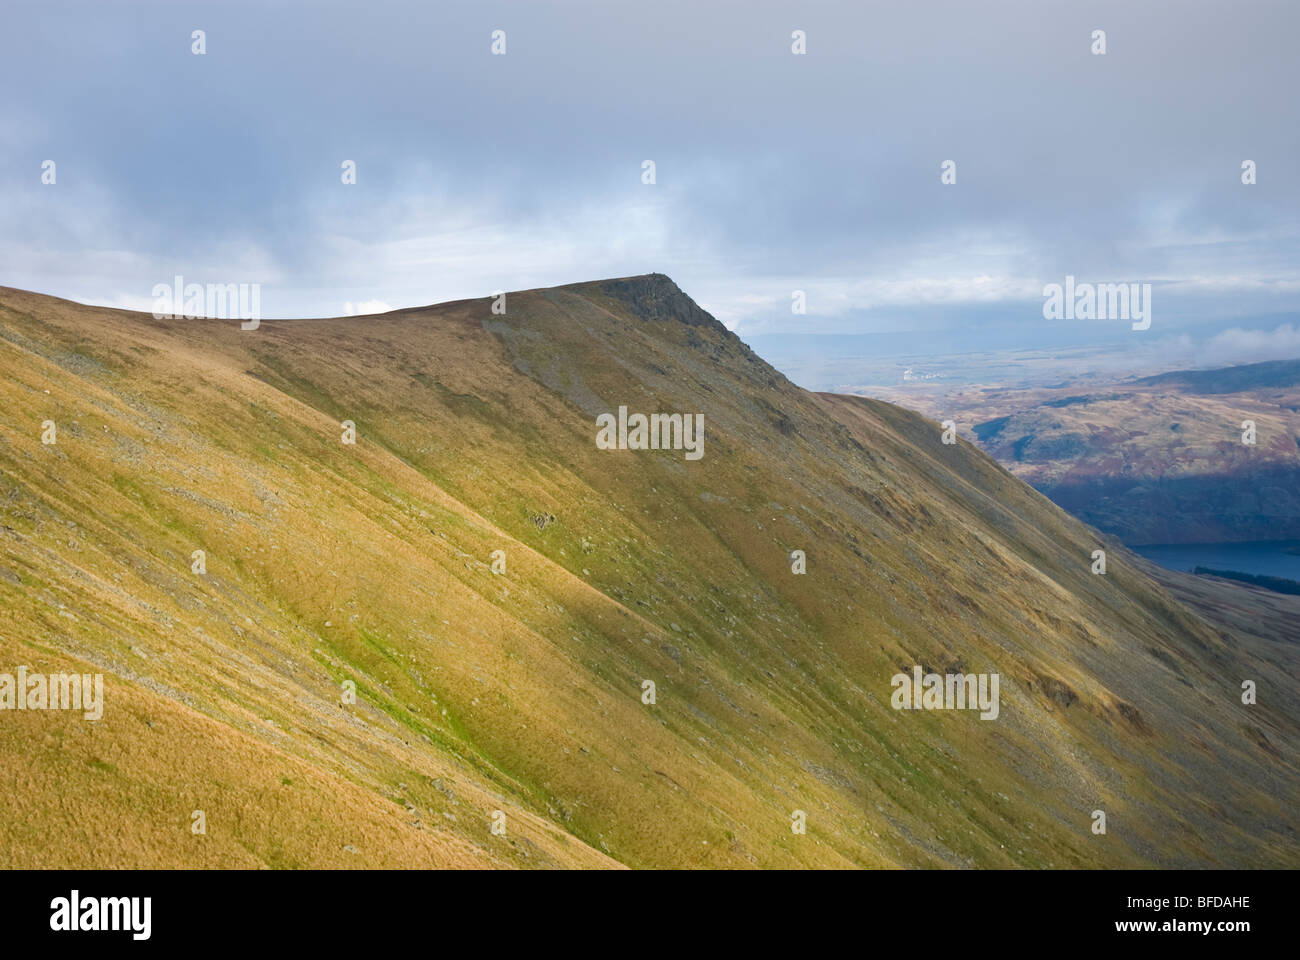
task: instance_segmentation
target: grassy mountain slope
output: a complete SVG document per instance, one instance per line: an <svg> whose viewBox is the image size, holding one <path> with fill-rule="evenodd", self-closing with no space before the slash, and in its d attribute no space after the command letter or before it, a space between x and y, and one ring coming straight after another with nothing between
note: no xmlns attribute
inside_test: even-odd
<svg viewBox="0 0 1300 960"><path fill-rule="evenodd" d="M1212 627L1172 598L1113 543L1105 577L1089 573L1097 536L968 444L941 445L937 425L886 403L798 390L660 275L509 294L503 317L481 299L361 318L269 322L245 333L233 321L161 320L0 288L0 523L0 669L103 671L108 705L96 724L61 712L0 713L0 844L10 865L941 866L1297 865L1300 853L1287 799L1297 794L1296 709L1278 690L1296 670L1293 646ZM912 666L1001 674L1001 716L889 709L890 676ZM632 412L704 413L704 459L688 462L681 451L597 450L595 417L625 404ZM1246 677L1260 681L1261 704L1243 708L1238 689ZM193 809L208 813L207 836L189 833ZM1090 812L1107 810L1108 834L1092 835ZM789 830L794 809L807 811L807 836ZM794 549L807 551L807 575L790 572ZM356 422L357 444L341 444L341 420ZM57 422L57 444L40 443L44 420ZM196 549L206 551L207 575L189 572ZM506 813L504 837L488 830L494 810ZM657 683L657 703L641 702L644 679ZM343 681L356 682L357 704L342 702ZM492 573L492 551L505 551L506 573Z"/></svg>

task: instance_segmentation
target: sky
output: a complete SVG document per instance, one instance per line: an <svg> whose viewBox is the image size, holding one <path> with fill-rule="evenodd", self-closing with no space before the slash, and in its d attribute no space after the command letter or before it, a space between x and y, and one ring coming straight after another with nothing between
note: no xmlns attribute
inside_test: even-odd
<svg viewBox="0 0 1300 960"><path fill-rule="evenodd" d="M155 283L260 283L263 317L340 316L613 276L665 272L704 307L754 345L839 357L847 336L871 350L934 354L1089 345L1159 357L1169 342L1198 364L1300 356L1300 111L1299 4L1292 2L866 2L539 0L440 2L5 2L0 43L0 284L97 304L151 310ZM1070 275L1087 282L1152 284L1152 328L1135 333L1124 320L1045 321L1043 288ZM1255 184L1241 183L1244 160L1255 163ZM343 162L356 163L356 183L342 183ZM55 161L55 184L41 182L44 161ZM793 31L804 31L806 54L793 53ZM955 183L940 182L944 161L955 163ZM805 292L806 313L792 312L794 290ZM492 53L495 30L505 31L505 54ZM193 53L193 30L204 30L204 54ZM643 183L643 161L655 162L655 183ZM1105 31L1106 53L1095 55L1095 30Z"/></svg>

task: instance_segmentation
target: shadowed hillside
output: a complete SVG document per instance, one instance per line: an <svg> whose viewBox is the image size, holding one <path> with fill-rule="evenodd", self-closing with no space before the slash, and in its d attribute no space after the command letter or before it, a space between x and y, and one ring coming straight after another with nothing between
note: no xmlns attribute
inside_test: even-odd
<svg viewBox="0 0 1300 960"><path fill-rule="evenodd" d="M485 298L362 318L268 321L248 332L234 321L162 320L0 288L0 522L0 670L103 672L106 703L101 721L59 711L0 712L0 840L9 866L1101 866L1300 865L1291 802L1297 792L1295 646L1209 624L1150 579L1135 562L967 443L941 444L938 424L880 401L804 392L787 381L661 275L508 294L504 316ZM1001 713L891 710L891 676L917 665L940 672L999 673ZM679 450L601 450L595 442L598 415L629 412L704 414L703 458L691 461ZM1259 682L1260 705L1240 704L1242 680ZM1104 577L1089 572L1099 545L1110 554ZM1095 809L1107 811L1107 834L1090 832ZM807 835L791 833L794 810L807 813ZM792 573L793 550L806 551L807 574ZM202 809L207 835L191 833L191 812ZM194 550L206 552L206 574L191 573ZM341 443L343 420L356 424L356 444ZM57 443L42 444L44 421L56 423ZM505 813L505 835L490 832L495 810Z"/></svg>

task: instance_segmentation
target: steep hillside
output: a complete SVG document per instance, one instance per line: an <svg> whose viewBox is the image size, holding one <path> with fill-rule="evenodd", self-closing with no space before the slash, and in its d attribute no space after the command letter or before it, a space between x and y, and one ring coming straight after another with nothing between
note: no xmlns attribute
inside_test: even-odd
<svg viewBox="0 0 1300 960"><path fill-rule="evenodd" d="M0 612L0 670L104 672L105 715L94 723L60 711L0 712L0 847L9 866L1100 866L1300 864L1291 803L1297 792L1295 645L1209 627L1132 561L967 443L942 445L938 425L887 403L800 391L659 274L508 294L504 316L486 298L362 318L272 321L242 332L235 321L161 320L0 288ZM891 710L891 676L913 668L1000 674L1001 713ZM704 415L704 451L599 449L597 417L629 411ZM1242 679L1259 682L1260 705L1240 704ZM1089 572L1098 545L1109 550L1107 574ZM1107 834L1091 833L1094 809L1107 811ZM807 813L807 835L791 832L794 810ZM206 551L206 574L191 573L193 551ZM792 573L793 550L806 551L807 573ZM207 835L190 832L197 809L206 811ZM42 444L45 420L56 423L57 443ZM356 424L356 444L342 443L344 420Z"/></svg>

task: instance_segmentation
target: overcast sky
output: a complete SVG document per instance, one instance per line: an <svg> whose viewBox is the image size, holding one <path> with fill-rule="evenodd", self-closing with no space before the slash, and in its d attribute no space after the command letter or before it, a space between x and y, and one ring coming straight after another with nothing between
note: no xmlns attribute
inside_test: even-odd
<svg viewBox="0 0 1300 960"><path fill-rule="evenodd" d="M156 3L5 0L0 42L0 283L95 303L149 309L156 282L261 283L263 316L317 316L412 305L610 276L662 271L745 338L777 333L905 334L913 346L1011 345L1129 335L1123 321L1044 322L1042 287L1072 274L1082 281L1153 283L1153 336L1175 334L1208 340L1234 328L1269 332L1260 350L1299 354L1300 242L1299 4L1292 2L796 2L560 2ZM794 289L807 291L807 315L790 312ZM942 161L956 161L956 185L940 183ZM1242 160L1255 161L1258 183L1241 184ZM805 30L807 55L793 55L791 31ZM42 161L56 161L57 183L41 184ZM341 183L342 161L356 161L357 184ZM492 31L506 31L506 55L492 55ZM642 184L642 161L656 162L656 184ZM192 54L193 30L205 30L206 54ZM1096 29L1106 31L1106 55L1091 53Z"/></svg>

